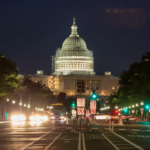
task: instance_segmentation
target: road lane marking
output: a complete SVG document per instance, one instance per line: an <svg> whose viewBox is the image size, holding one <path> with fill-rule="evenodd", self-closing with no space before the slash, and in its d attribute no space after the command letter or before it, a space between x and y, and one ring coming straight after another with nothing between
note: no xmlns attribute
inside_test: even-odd
<svg viewBox="0 0 150 150"><path fill-rule="evenodd" d="M62 133L60 133L51 143L47 146L45 150L48 150L55 141L60 137Z"/></svg>
<svg viewBox="0 0 150 150"><path fill-rule="evenodd" d="M49 131L49 132L37 138L35 138L37 139L33 141L26 145L22 148L19 150L25 150L36 142L38 141L53 131Z"/></svg>
<svg viewBox="0 0 150 150"><path fill-rule="evenodd" d="M111 132L114 134L124 140L132 145L140 150L145 150L143 148L130 141L118 134L114 132Z"/></svg>
<svg viewBox="0 0 150 150"><path fill-rule="evenodd" d="M86 150L85 141L84 137L84 133L82 133L82 138L83 146L83 150Z"/></svg>
<svg viewBox="0 0 150 150"><path fill-rule="evenodd" d="M116 150L118 150L120 149L116 147L106 136L102 133L101 135L113 146Z"/></svg>
<svg viewBox="0 0 150 150"><path fill-rule="evenodd" d="M79 137L78 144L78 150L81 150L81 133L79 133Z"/></svg>

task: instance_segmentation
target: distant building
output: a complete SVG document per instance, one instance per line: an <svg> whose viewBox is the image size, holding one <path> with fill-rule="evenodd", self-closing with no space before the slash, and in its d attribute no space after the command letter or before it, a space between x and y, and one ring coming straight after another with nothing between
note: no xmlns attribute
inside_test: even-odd
<svg viewBox="0 0 150 150"><path fill-rule="evenodd" d="M95 75L94 68L94 61L93 52L87 49L87 47L85 41L78 35L77 30L77 26L74 17L73 21L73 25L71 27L72 30L70 36L63 42L62 47L62 48L57 50L55 56L52 56L52 74L51 76L47 75L44 75L42 70L38 70L36 75L30 75L30 79L31 79L35 82L39 81L43 84L44 84L52 90L53 90L54 94L57 95L61 92L65 92L68 96L79 96L81 95L85 97L89 97L91 93L92 88L97 90L97 94L99 95L99 99L103 103L105 103L105 101L111 93L116 92L118 92L117 91L119 87L118 82L119 78L112 75L111 76L111 72L105 72L104 76ZM83 81L81 82L84 83L84 88L83 92L78 90L78 85L79 81Z"/></svg>

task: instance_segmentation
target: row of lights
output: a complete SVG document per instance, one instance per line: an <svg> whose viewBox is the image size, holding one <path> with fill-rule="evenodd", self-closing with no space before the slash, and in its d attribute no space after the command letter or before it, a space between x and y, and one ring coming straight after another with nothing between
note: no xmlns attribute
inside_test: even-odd
<svg viewBox="0 0 150 150"><path fill-rule="evenodd" d="M101 108L100 110L103 110L110 109L109 105L108 107Z"/></svg>
<svg viewBox="0 0 150 150"><path fill-rule="evenodd" d="M35 108L35 110L40 111L44 111L44 109L42 108Z"/></svg>
<svg viewBox="0 0 150 150"><path fill-rule="evenodd" d="M121 108L117 111L122 111L122 110L126 109L130 108L128 109L132 108L137 107L140 105L136 103L137 104L127 107ZM145 105L143 104L145 103L141 102L141 106Z"/></svg>
<svg viewBox="0 0 150 150"><path fill-rule="evenodd" d="M52 109L54 107L52 106L47 106L47 108Z"/></svg>
<svg viewBox="0 0 150 150"><path fill-rule="evenodd" d="M24 105L20 102L19 105L22 106L22 105L25 107L31 108L30 107L29 103L28 105L24 104ZM12 102L14 105L16 103L14 99ZM7 102L9 102L9 99L7 99Z"/></svg>

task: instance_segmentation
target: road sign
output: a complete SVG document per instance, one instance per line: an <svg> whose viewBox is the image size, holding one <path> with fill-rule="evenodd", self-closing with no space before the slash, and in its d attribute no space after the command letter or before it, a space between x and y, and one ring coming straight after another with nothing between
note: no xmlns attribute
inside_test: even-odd
<svg viewBox="0 0 150 150"><path fill-rule="evenodd" d="M77 98L77 107L85 107L85 98Z"/></svg>
<svg viewBox="0 0 150 150"><path fill-rule="evenodd" d="M76 110L72 110L72 116L76 116Z"/></svg>
<svg viewBox="0 0 150 150"><path fill-rule="evenodd" d="M78 115L84 115L84 108L78 108Z"/></svg>
<svg viewBox="0 0 150 150"><path fill-rule="evenodd" d="M89 110L86 110L86 117L89 117Z"/></svg>
<svg viewBox="0 0 150 150"><path fill-rule="evenodd" d="M93 110L91 109L96 109L96 101L91 101L90 104L90 109Z"/></svg>
<svg viewBox="0 0 150 150"><path fill-rule="evenodd" d="M96 114L96 109L91 109L91 114Z"/></svg>
<svg viewBox="0 0 150 150"><path fill-rule="evenodd" d="M143 114L144 108L140 108L141 114L142 116Z"/></svg>

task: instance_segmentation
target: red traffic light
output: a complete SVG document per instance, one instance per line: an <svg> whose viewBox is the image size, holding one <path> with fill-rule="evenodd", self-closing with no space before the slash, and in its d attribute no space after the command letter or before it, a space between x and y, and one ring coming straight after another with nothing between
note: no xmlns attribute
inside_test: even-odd
<svg viewBox="0 0 150 150"><path fill-rule="evenodd" d="M114 110L114 113L117 114L118 114L118 110Z"/></svg>

